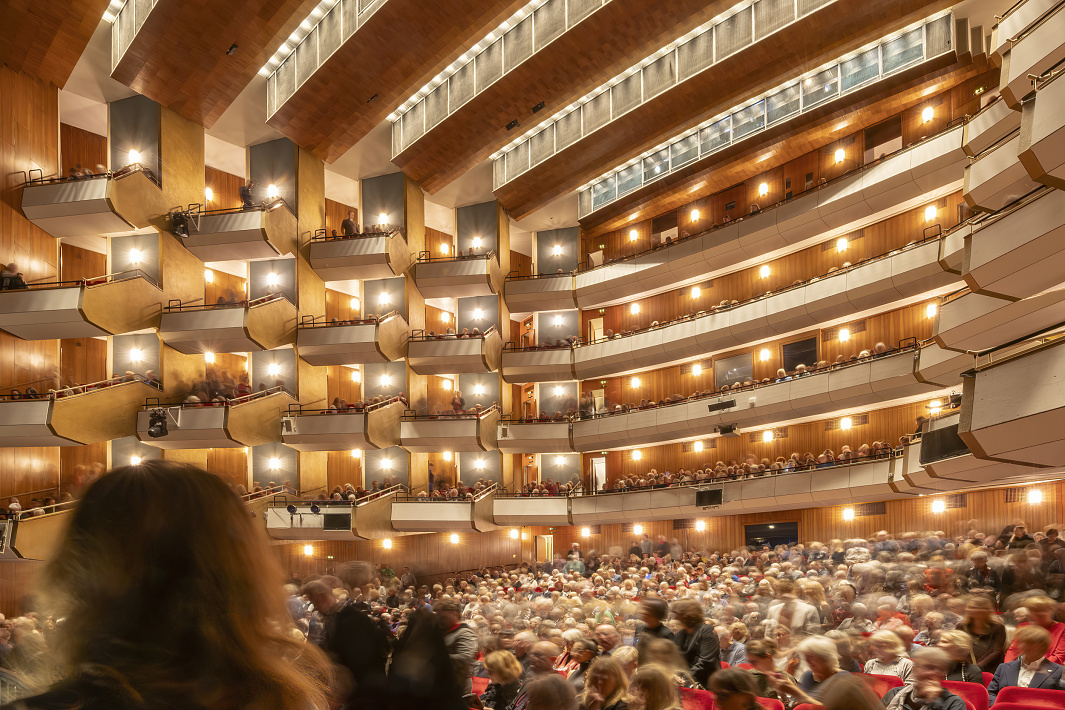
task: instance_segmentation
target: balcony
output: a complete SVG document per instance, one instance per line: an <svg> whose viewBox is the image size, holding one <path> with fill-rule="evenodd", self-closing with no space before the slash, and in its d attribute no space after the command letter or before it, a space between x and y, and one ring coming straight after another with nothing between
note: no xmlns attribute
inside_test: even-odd
<svg viewBox="0 0 1065 710"><path fill-rule="evenodd" d="M407 357L411 369L419 375L427 375L475 373L484 373L497 371L500 367L502 347L501 337L497 328L493 325L483 334L464 337L453 335L428 335L422 330L414 331L409 340Z"/></svg>
<svg viewBox="0 0 1065 710"><path fill-rule="evenodd" d="M281 441L282 418L296 398L279 386L265 391L223 402L167 405L149 401L136 416L136 435L142 442L163 449L237 448ZM165 415L168 433L159 437L149 436L151 414L157 411Z"/></svg>
<svg viewBox="0 0 1065 710"><path fill-rule="evenodd" d="M343 541L379 539L394 536L396 532L391 525L391 512L394 499L406 492L402 486L393 486L353 503L327 500L282 502L267 508L265 517L267 532L273 539L288 540L336 540Z"/></svg>
<svg viewBox="0 0 1065 710"><path fill-rule="evenodd" d="M457 298L493 295L498 294L502 286L503 277L499 263L494 252L472 256L444 258L434 257L428 252L422 252L413 267L413 274L418 289L424 298Z"/></svg>
<svg viewBox="0 0 1065 710"><path fill-rule="evenodd" d="M976 458L959 435L960 410L954 409L931 419L926 426L919 445L908 448L905 462L906 468L913 472L922 471L929 479L925 487L930 489L947 490L971 486L993 484L1001 485L1010 480L1040 472L1039 468ZM918 476L906 476L907 481L914 481Z"/></svg>
<svg viewBox="0 0 1065 710"><path fill-rule="evenodd" d="M84 280L33 284L28 289L0 291L0 329L25 340L43 340L114 335L155 327L158 322L158 307L163 297L161 287L139 269Z"/></svg>
<svg viewBox="0 0 1065 710"><path fill-rule="evenodd" d="M45 508L47 512L41 515L22 514L16 524L13 539L9 541L19 558L35 560L51 560L64 538L72 514L77 506L77 501L65 503Z"/></svg>
<svg viewBox="0 0 1065 710"><path fill-rule="evenodd" d="M399 422L407 406L406 402L397 396L376 404L364 405L360 402L349 406L347 410L290 408L282 428L282 440L284 444L298 451L339 451L359 449L380 449L398 445L400 430Z"/></svg>
<svg viewBox="0 0 1065 710"><path fill-rule="evenodd" d="M184 246L201 261L217 261L271 259L293 253L297 239L297 221L295 215L286 208L284 201L279 200L247 210L238 209L197 212L188 214L188 235L183 240Z"/></svg>
<svg viewBox="0 0 1065 710"><path fill-rule="evenodd" d="M296 324L297 308L282 294L275 294L251 301L200 306L185 305L173 300L162 313L160 325L160 336L167 345L185 354L220 353L232 353L267 350L294 343L296 339Z"/></svg>
<svg viewBox="0 0 1065 710"><path fill-rule="evenodd" d="M310 244L309 258L312 268L326 281L349 280L369 280L390 278L403 275L410 267L413 259L405 238L399 230L343 236L327 236L325 229L317 231Z"/></svg>
<svg viewBox="0 0 1065 710"><path fill-rule="evenodd" d="M522 497L501 493L495 495L493 516L496 524L503 527L542 526L571 526L570 511L570 502L573 498L564 496L542 497Z"/></svg>
<svg viewBox="0 0 1065 710"><path fill-rule="evenodd" d="M433 453L445 451L462 452L475 452L495 450L497 446L497 427L501 412L496 404L482 411L459 414L420 415L408 410L400 423L400 446L412 453Z"/></svg>
<svg viewBox="0 0 1065 710"><path fill-rule="evenodd" d="M560 275L543 274L529 277L508 276L504 283L504 299L509 310L513 313L522 313L536 311L567 310L577 307L574 288L574 276L568 273Z"/></svg>
<svg viewBox="0 0 1065 710"><path fill-rule="evenodd" d="M500 421L496 447L505 454L562 453L575 451L571 437L571 425L569 421L525 421L508 419Z"/></svg>
<svg viewBox="0 0 1065 710"><path fill-rule="evenodd" d="M1048 11L1035 9L1042 2L1027 2L1027 6L1039 13L1035 18L1022 13L1031 23L1020 28L1019 34L1007 35L1011 47L1002 56L1000 83L1000 92L1007 104L1016 110L1021 110L1020 102L1033 91L1030 75L1039 76L1056 67L1065 57L1065 13L1060 6ZM1014 21L1017 26L1023 25L1023 21ZM999 27L1000 37L1003 29Z"/></svg>
<svg viewBox="0 0 1065 710"><path fill-rule="evenodd" d="M579 495L571 498L570 515L573 526L605 524L630 523L634 521L643 521L675 519L700 515L703 511L696 506L696 488L692 486L676 486L657 489L638 490L629 492L605 492L592 495Z"/></svg>
<svg viewBox="0 0 1065 710"><path fill-rule="evenodd" d="M1065 114L1065 81L1060 80L1060 73L1051 78L1039 80L1039 88L1032 100L1024 104L1022 115L1021 139L1019 147L1019 158L1030 176L1038 182L1061 190L1065 188Z"/></svg>
<svg viewBox="0 0 1065 710"><path fill-rule="evenodd" d="M965 201L974 209L986 212L995 212L1018 200L1039 187L1031 178L1019 158L1020 133L1015 133L1010 138L1002 140L979 156L965 171L963 194Z"/></svg>
<svg viewBox="0 0 1065 710"><path fill-rule="evenodd" d="M1055 289L1019 301L1015 301L967 292L940 306L936 320L933 338L943 348L960 352L983 352L1046 329L1062 321L1062 309L1065 302L1065 289Z"/></svg>
<svg viewBox="0 0 1065 710"><path fill-rule="evenodd" d="M964 126L963 141L962 148L969 157L975 157L1009 136L1021 126L1021 113L1012 109L1000 98L994 100L969 119Z"/></svg>
<svg viewBox="0 0 1065 710"><path fill-rule="evenodd" d="M301 357L313 366L325 366L392 362L407 357L409 328L405 319L395 310L383 316L349 321L320 322L314 316L304 316L298 329L296 342Z"/></svg>
<svg viewBox="0 0 1065 710"><path fill-rule="evenodd" d="M499 489L495 483L472 499L460 500L438 499L423 497L396 496L392 504L392 527L398 531L409 532L453 532L472 531L485 532L499 528L494 519L494 500Z"/></svg>
<svg viewBox="0 0 1065 710"><path fill-rule="evenodd" d="M136 165L114 173L106 173L90 178L73 179L67 178L49 180L42 177L33 178L33 170L23 189L21 207L26 218L47 233L57 238L106 235L151 227L151 218L166 212L159 184L147 169Z"/></svg>
<svg viewBox="0 0 1065 710"><path fill-rule="evenodd" d="M505 381L512 384L520 384L532 382L548 382L567 381L577 379L574 370L574 349L568 346L552 347L533 346L522 348L515 347L509 342L504 345L501 355L502 376Z"/></svg>
<svg viewBox="0 0 1065 710"><path fill-rule="evenodd" d="M134 435L138 409L145 399L160 395L156 384L151 384L143 377L135 375L128 379L124 377L52 391L38 395L7 395L0 397L0 446L15 447L75 446L98 443Z"/></svg>

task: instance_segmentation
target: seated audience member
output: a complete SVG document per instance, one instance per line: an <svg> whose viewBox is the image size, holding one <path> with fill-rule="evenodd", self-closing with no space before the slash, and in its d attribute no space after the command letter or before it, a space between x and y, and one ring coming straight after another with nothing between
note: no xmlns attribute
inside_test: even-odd
<svg viewBox="0 0 1065 710"><path fill-rule="evenodd" d="M723 710L755 710L760 707L757 700L760 695L753 679L749 674L742 670L729 668L716 673L711 679L710 688L714 701L714 707Z"/></svg>
<svg viewBox="0 0 1065 710"><path fill-rule="evenodd" d="M667 671L659 666L649 665L640 668L631 678L626 700L628 707L634 710L678 710L680 706L679 692Z"/></svg>
<svg viewBox="0 0 1065 710"><path fill-rule="evenodd" d="M526 699L524 710L577 710L578 706L576 694L572 686L567 683L559 676L553 674L537 678L526 685L523 691ZM518 706L511 705L515 710L519 710Z"/></svg>
<svg viewBox="0 0 1065 710"><path fill-rule="evenodd" d="M1043 627L1036 624L1027 624L1018 628L1015 634L1011 650L1016 646L1017 656L999 666L987 688L990 704L994 705L998 693L1005 687L1016 687L1065 690L1065 681L1062 674L1065 669L1062 665L1052 662L1046 657L1051 647L1052 634Z"/></svg>
<svg viewBox="0 0 1065 710"><path fill-rule="evenodd" d="M783 702L787 700L787 696L783 696L776 691L771 680L778 672L775 665L776 643L768 638L749 641L746 645L746 653L748 662L752 667L750 672L757 686L757 696L760 697L780 700ZM786 680L797 686L799 682L786 671L783 675Z"/></svg>
<svg viewBox="0 0 1065 710"><path fill-rule="evenodd" d="M943 650L936 648L921 648L913 653L913 683L890 689L882 700L886 710L966 710L965 701L942 686L940 681L944 678L951 663L949 655Z"/></svg>
<svg viewBox="0 0 1065 710"><path fill-rule="evenodd" d="M1022 628L1029 625L1037 625L1047 630L1051 637L1045 656L1052 662L1058 664L1065 664L1065 623L1053 620L1057 609L1057 602L1045 596L1031 596L1024 600L1023 608L1027 610L1028 621L1018 624L1018 631ZM1020 651L1015 633L1013 641L1006 652L1005 659L1007 663L1020 656Z"/></svg>
<svg viewBox="0 0 1065 710"><path fill-rule="evenodd" d="M583 690L588 669L593 661L598 655L598 647L595 641L583 637L574 642L571 657L576 664L570 672L566 675L566 679L572 684L578 693Z"/></svg>
<svg viewBox="0 0 1065 710"><path fill-rule="evenodd" d="M692 597L675 601L671 606L671 611L681 628L675 632L674 641L680 650L695 681L703 687L707 687L707 683L712 674L720 670L720 650L717 636L710 625L704 623L704 611L702 605Z"/></svg>
<svg viewBox="0 0 1065 710"><path fill-rule="evenodd" d="M585 687L580 699L580 710L627 710L627 704L624 699L628 689L628 682L621 665L618 661L608 656L602 656L593 662L586 675Z"/></svg>
<svg viewBox="0 0 1065 710"><path fill-rule="evenodd" d="M958 630L940 631L939 640L937 646L945 651L951 657L951 664L945 680L982 683L982 672L979 666L970 661L975 657L972 652L972 639L966 632Z"/></svg>
<svg viewBox="0 0 1065 710"><path fill-rule="evenodd" d="M771 680L777 692L797 702L823 706L828 710L851 710L855 708L876 708L880 704L864 684L850 673L839 669L837 652L834 644L828 638L810 637L803 640L796 648L797 653L809 668L800 678L798 686L781 676L772 676Z"/></svg>
<svg viewBox="0 0 1065 710"><path fill-rule="evenodd" d="M515 699L521 686L521 680L524 670L513 654L508 651L496 650L487 654L484 659L484 667L487 672L491 682L481 697L481 701L484 707L494 710L505 710Z"/></svg>

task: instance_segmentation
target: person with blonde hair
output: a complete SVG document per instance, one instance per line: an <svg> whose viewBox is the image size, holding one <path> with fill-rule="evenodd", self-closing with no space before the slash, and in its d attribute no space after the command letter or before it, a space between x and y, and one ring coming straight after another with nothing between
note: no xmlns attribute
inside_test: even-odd
<svg viewBox="0 0 1065 710"><path fill-rule="evenodd" d="M875 675L886 675L898 677L905 683L909 683L912 675L912 662L905 655L905 648L899 636L890 630L880 630L873 633L869 638L869 649L873 657L866 661L863 673Z"/></svg>
<svg viewBox="0 0 1065 710"><path fill-rule="evenodd" d="M580 710L627 710L627 704L624 699L628 689L628 680L621 665L615 658L608 656L601 656L592 663L586 675L585 687L580 699Z"/></svg>
<svg viewBox="0 0 1065 710"><path fill-rule="evenodd" d="M771 676L770 681L781 697L787 696L795 702L822 706L827 710L879 710L881 706L875 695L851 673L839 670L839 659L835 644L829 639L821 637L807 637L795 648L809 668L802 676L797 684L780 675Z"/></svg>
<svg viewBox="0 0 1065 710"><path fill-rule="evenodd" d="M480 697L483 707L495 710L505 710L513 701L519 691L524 670L520 663L513 654L508 651L496 650L488 653L484 659L484 667L491 681L485 691Z"/></svg>
<svg viewBox="0 0 1065 710"><path fill-rule="evenodd" d="M955 681L982 683L982 672L979 666L973 662L972 646L973 642L971 637L966 632L959 630L940 631L937 647L946 652L951 658L951 664L947 671L946 680Z"/></svg>
<svg viewBox="0 0 1065 710"><path fill-rule="evenodd" d="M638 664L638 653L636 648L631 646L622 646L615 649L610 655L621 664L626 677L630 679L635 671Z"/></svg>
<svg viewBox="0 0 1065 710"><path fill-rule="evenodd" d="M1021 687L1065 690L1064 667L1049 660L1048 655L1053 635L1042 626L1037 624L1028 624L1018 628L1014 636L1012 649L1016 647L1017 657L998 666L987 688L990 704L994 705L998 693L1005 687Z"/></svg>
<svg viewBox="0 0 1065 710"><path fill-rule="evenodd" d="M630 710L680 710L681 706L678 689L667 669L654 665L648 665L640 667L630 680L629 688L626 701Z"/></svg>

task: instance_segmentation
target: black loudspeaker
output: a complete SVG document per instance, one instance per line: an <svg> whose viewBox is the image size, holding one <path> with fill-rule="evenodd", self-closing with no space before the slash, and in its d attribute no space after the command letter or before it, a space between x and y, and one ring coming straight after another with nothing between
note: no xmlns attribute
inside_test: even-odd
<svg viewBox="0 0 1065 710"><path fill-rule="evenodd" d="M351 531L351 520L352 516L349 511L348 513L327 513L323 515L324 522L323 531Z"/></svg>
<svg viewBox="0 0 1065 710"><path fill-rule="evenodd" d="M736 399L729 399L707 405L709 414L721 410L732 408L736 406Z"/></svg>
<svg viewBox="0 0 1065 710"><path fill-rule="evenodd" d="M920 442L920 464L925 464L959 456L969 453L969 449L958 433L958 425L951 426L926 432L922 436Z"/></svg>
<svg viewBox="0 0 1065 710"><path fill-rule="evenodd" d="M696 506L703 508L723 505L723 492L721 488L702 490L696 490Z"/></svg>

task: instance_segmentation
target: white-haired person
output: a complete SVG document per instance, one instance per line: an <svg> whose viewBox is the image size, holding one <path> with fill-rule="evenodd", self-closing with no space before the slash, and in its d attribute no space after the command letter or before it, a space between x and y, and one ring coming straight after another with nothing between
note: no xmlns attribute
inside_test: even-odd
<svg viewBox="0 0 1065 710"><path fill-rule="evenodd" d="M865 674L894 676L899 678L905 683L910 683L912 671L912 662L906 657L904 644L895 632L884 630L880 630L873 633L869 639L869 650L872 657L866 662L863 670Z"/></svg>
<svg viewBox="0 0 1065 710"><path fill-rule="evenodd" d="M950 655L941 648L918 648L913 655L913 683L893 688L886 693L882 702L887 710L966 710L966 704L964 700L943 687L941 683L951 664Z"/></svg>

